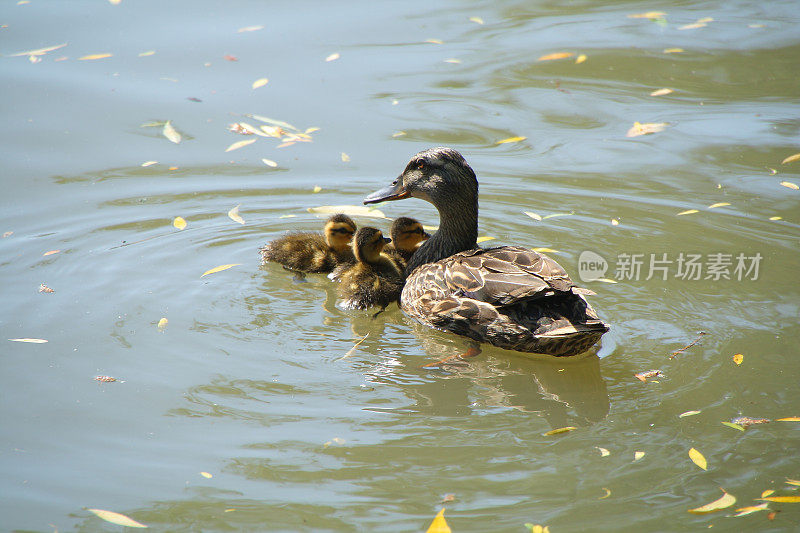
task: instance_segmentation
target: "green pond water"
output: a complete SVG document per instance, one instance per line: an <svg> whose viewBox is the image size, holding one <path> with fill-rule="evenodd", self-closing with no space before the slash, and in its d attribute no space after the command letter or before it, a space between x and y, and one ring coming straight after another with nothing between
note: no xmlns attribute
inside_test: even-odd
<svg viewBox="0 0 800 533"><path fill-rule="evenodd" d="M122 531L87 509L115 510L160 531L424 531L441 507L453 532L524 532L526 523L548 525L551 531L797 531L800 504L769 502L769 510L733 517L771 488L777 497L799 495L785 479L800 479L800 422L776 420L800 415L800 277L800 161L780 163L800 149L800 14L796 1L745 2L438 2L135 2L29 0L0 5L0 159L0 524L2 531ZM465 366L436 370L421 365L466 349L464 339L418 326L394 305L377 317L338 309L334 285L321 275L300 282L275 264L259 268L257 247L288 230L319 230L325 217L307 212L308 207L360 203L367 194L389 183L420 149L443 145L461 150L480 180L480 233L497 243L547 249L580 282L598 293L589 300L612 328L595 352L571 361L485 348ZM277 138L238 135L227 130L230 123L264 124L247 113L288 122L312 138L284 147ZM409 200L378 206L390 218L406 215L437 226L437 212L425 201ZM599 254L609 282L580 280L582 252ZM705 516L686 512L721 497L720 487L738 499L728 508ZM741 431L721 424L741 416L774 420ZM663 132L626 138L634 122L664 124ZM689 460L689 448L699 449L709 463L705 472ZM166 120L183 136L178 145L161 135ZM663 374L642 383L633 374L657 368ZM388 220L359 217L358 224L389 227ZM257 138L255 143L226 153L232 143ZM537 60L558 51L575 54L563 59ZM235 267L201 277L209 268L236 263ZM238 204L243 226L227 216ZM67 44L40 55L18 53ZM188 223L182 231L171 225L178 215ZM629 18L655 9L667 15Z"/></svg>

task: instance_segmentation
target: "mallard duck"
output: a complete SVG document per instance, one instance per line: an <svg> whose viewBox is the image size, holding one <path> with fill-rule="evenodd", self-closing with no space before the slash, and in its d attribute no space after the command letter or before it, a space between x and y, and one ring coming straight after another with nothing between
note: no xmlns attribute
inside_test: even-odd
<svg viewBox="0 0 800 533"><path fill-rule="evenodd" d="M391 243L386 246L384 253L396 261L401 270L405 269L409 260L414 253L423 241L431 237L424 229L421 223L415 219L408 217L400 217L395 219L390 230L391 234Z"/></svg>
<svg viewBox="0 0 800 533"><path fill-rule="evenodd" d="M427 326L463 335L480 342L486 342L502 348L561 356L578 355L594 345L609 328L596 314L583 296L592 292L576 286L558 263L545 255L517 246L505 246L483 249L477 247L478 205L478 183L474 172L459 152L450 148L440 147L426 150L413 156L403 172L391 185L373 193L363 200L365 204L415 197L431 202L440 213L440 229L416 251L406 267L407 279L401 295L401 307L404 312Z"/></svg>
<svg viewBox="0 0 800 533"><path fill-rule="evenodd" d="M268 243L260 249L262 264L269 262L278 262L288 269L301 272L319 273L330 272L338 265L355 261L350 244L357 226L349 216L342 214L335 214L328 219L324 227L324 234L312 232L298 232L290 233Z"/></svg>
<svg viewBox="0 0 800 533"><path fill-rule="evenodd" d="M385 245L391 240L383 237L382 231L372 227L364 227L357 231L354 238L352 247L356 262L342 270L339 276L340 284L338 288L339 296L342 301L341 306L346 309L366 309L370 307L377 306L384 308L394 301L398 301L403 285L403 276L401 270L395 262L382 252Z"/></svg>

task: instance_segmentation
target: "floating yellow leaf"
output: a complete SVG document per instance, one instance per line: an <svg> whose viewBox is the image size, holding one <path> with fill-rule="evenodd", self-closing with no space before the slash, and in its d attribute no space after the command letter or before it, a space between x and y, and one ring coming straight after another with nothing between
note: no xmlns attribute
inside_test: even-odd
<svg viewBox="0 0 800 533"><path fill-rule="evenodd" d="M782 220L782 217L780 216L772 216L774 217L770 217L769 220L772 221Z"/></svg>
<svg viewBox="0 0 800 533"><path fill-rule="evenodd" d="M105 58L112 57L113 54L109 53L100 53L98 54L92 54L88 55L78 58L78 60L92 60L101 59Z"/></svg>
<svg viewBox="0 0 800 533"><path fill-rule="evenodd" d="M212 474L209 473L201 470L200 475L208 479L209 479L213 477Z"/></svg>
<svg viewBox="0 0 800 533"><path fill-rule="evenodd" d="M562 253L557 250L545 247L535 247L537 248L532 248L533 251L540 253Z"/></svg>
<svg viewBox="0 0 800 533"><path fill-rule="evenodd" d="M668 48L663 50L663 53L666 54L679 53L683 53L685 50L681 48Z"/></svg>
<svg viewBox="0 0 800 533"><path fill-rule="evenodd" d="M171 121L167 121L164 125L162 131L163 136L172 142L176 144L180 143L182 138L179 132L172 126Z"/></svg>
<svg viewBox="0 0 800 533"><path fill-rule="evenodd" d="M769 497L759 498L759 499L772 502L781 503L800 503L800 496L767 496Z"/></svg>
<svg viewBox="0 0 800 533"><path fill-rule="evenodd" d="M268 159L262 158L262 162L266 165L274 168L278 166L278 163L272 160Z"/></svg>
<svg viewBox="0 0 800 533"><path fill-rule="evenodd" d="M534 220L541 221L542 219L543 218L539 215L533 212L527 211L522 212Z"/></svg>
<svg viewBox="0 0 800 533"><path fill-rule="evenodd" d="M342 162L349 162L350 160L350 156L346 153L342 152L341 154L341 158Z"/></svg>
<svg viewBox="0 0 800 533"><path fill-rule="evenodd" d="M598 499L604 499L610 497L611 493L611 491L607 488L603 487L602 490L606 491L605 492L604 496L599 497Z"/></svg>
<svg viewBox="0 0 800 533"><path fill-rule="evenodd" d="M451 533L451 529L446 522L444 517L444 513L445 509L443 507L435 517L429 527L426 531L426 533Z"/></svg>
<svg viewBox="0 0 800 533"><path fill-rule="evenodd" d="M149 50L151 51L146 51L138 54L139 57L146 57L154 55L156 52L153 50Z"/></svg>
<svg viewBox="0 0 800 533"><path fill-rule="evenodd" d="M87 509L100 518L108 522L118 525L136 528L147 528L148 526L134 520L125 515L110 511L99 509L91 509Z"/></svg>
<svg viewBox="0 0 800 533"><path fill-rule="evenodd" d="M679 30L697 29L698 28L706 27L708 25L704 22L698 22L683 25L677 28Z"/></svg>
<svg viewBox="0 0 800 533"><path fill-rule="evenodd" d="M676 217L677 216L679 216L697 213L700 212L696 209L690 209L677 213Z"/></svg>
<svg viewBox="0 0 800 533"><path fill-rule="evenodd" d="M269 82L268 78L262 78L258 79L252 83L252 89L256 89L264 86Z"/></svg>
<svg viewBox="0 0 800 533"><path fill-rule="evenodd" d="M610 451L607 449L600 447L595 446L595 448L599 450L601 454L601 457L605 457L610 455Z"/></svg>
<svg viewBox="0 0 800 533"><path fill-rule="evenodd" d="M444 60L445 63L457 64L461 64L463 62L459 59L455 58L449 58Z"/></svg>
<svg viewBox="0 0 800 533"><path fill-rule="evenodd" d="M590 281L593 281L607 283L611 284L615 284L619 283L615 280L607 278L597 278Z"/></svg>
<svg viewBox="0 0 800 533"><path fill-rule="evenodd" d="M543 217L542 216L542 220L545 220L551 218L567 216L571 216L574 214L572 213L556 213L554 214L550 214Z"/></svg>
<svg viewBox="0 0 800 533"><path fill-rule="evenodd" d="M648 370L650 371L645 371L634 374L636 378L643 382L647 382L649 378L664 376L660 370Z"/></svg>
<svg viewBox="0 0 800 533"><path fill-rule="evenodd" d="M795 190L796 190L800 189L800 186L792 182L784 181L783 181L779 183L781 185L788 188Z"/></svg>
<svg viewBox="0 0 800 533"><path fill-rule="evenodd" d="M328 62L336 60L340 58L340 54L338 53L333 53L331 54L325 58L325 61Z"/></svg>
<svg viewBox="0 0 800 533"><path fill-rule="evenodd" d="M51 46L43 48L26 51L13 54L11 54L7 57L31 56L40 56L52 51L65 47L69 43L63 43L63 44Z"/></svg>
<svg viewBox="0 0 800 533"><path fill-rule="evenodd" d="M235 266L239 266L241 264L224 264L226 265L221 265L213 268L205 272L200 276L203 277L209 274L215 273L229 269Z"/></svg>
<svg viewBox="0 0 800 533"><path fill-rule="evenodd" d="M477 16L472 16L474 17L470 17L469 20L478 24L484 24L484 22L482 18Z"/></svg>
<svg viewBox="0 0 800 533"><path fill-rule="evenodd" d="M721 424L731 428L736 429L740 431L745 431L745 428L741 425L730 422L725 421L721 421Z"/></svg>
<svg viewBox="0 0 800 533"><path fill-rule="evenodd" d="M800 153L796 153L785 158L785 159L780 163L785 164L799 160L800 160Z"/></svg>
<svg viewBox="0 0 800 533"><path fill-rule="evenodd" d="M762 492L761 495L762 498L769 496L775 493L775 490L769 489Z"/></svg>
<svg viewBox="0 0 800 533"><path fill-rule="evenodd" d="M183 218L179 216L174 218L173 222L173 226L179 230L183 230L187 225L187 223L184 218Z"/></svg>
<svg viewBox="0 0 800 533"><path fill-rule="evenodd" d="M708 209L712 209L725 206L730 206L731 204L727 202L718 202L720 203L715 203L709 206L708 205Z"/></svg>
<svg viewBox="0 0 800 533"><path fill-rule="evenodd" d="M15 342L36 343L47 343L48 341L44 339L34 338L14 338L13 339L9 339L7 340Z"/></svg>
<svg viewBox="0 0 800 533"><path fill-rule="evenodd" d="M366 206L350 205L329 205L325 206L311 207L306 210L311 213L328 214L336 214L341 213L353 216L359 216L377 218L386 218L385 214L378 209L371 208Z"/></svg>
<svg viewBox="0 0 800 533"><path fill-rule="evenodd" d="M256 142L256 139L250 139L246 140L238 141L230 145L225 151L225 152L229 152L238 149Z"/></svg>
<svg viewBox="0 0 800 533"><path fill-rule="evenodd" d="M634 461L637 461L641 459L645 456L645 452L643 451L635 451L634 456Z"/></svg>
<svg viewBox="0 0 800 533"><path fill-rule="evenodd" d="M615 226L619 225L619 221L616 219L611 219L611 224Z"/></svg>
<svg viewBox="0 0 800 533"><path fill-rule="evenodd" d="M543 436L550 436L568 432L569 432L578 428L572 426L569 426L565 427L554 429L544 433Z"/></svg>
<svg viewBox="0 0 800 533"><path fill-rule="evenodd" d="M663 131L668 125L667 123L644 123L634 122L634 125L626 132L626 137L633 137L655 133Z"/></svg>
<svg viewBox="0 0 800 533"><path fill-rule="evenodd" d="M579 64L585 62L587 58L587 55L585 54L581 54L579 55L578 55L575 61L575 64Z"/></svg>
<svg viewBox="0 0 800 533"><path fill-rule="evenodd" d="M256 25L252 26L249 26L241 28L236 31L239 33L257 31L258 31L264 28L264 26L262 25Z"/></svg>
<svg viewBox="0 0 800 533"><path fill-rule="evenodd" d="M545 61L561 59L572 57L576 54L572 52L555 52L557 53L552 53L540 56L536 61Z"/></svg>
<svg viewBox="0 0 800 533"><path fill-rule="evenodd" d="M60 250L56 249L57 250L51 250L44 253L43 252L43 256L47 256L55 254L60 253Z"/></svg>
<svg viewBox="0 0 800 533"><path fill-rule="evenodd" d="M800 417L787 417L783 418L775 419L778 421L787 421L800 422Z"/></svg>
<svg viewBox="0 0 800 533"><path fill-rule="evenodd" d="M425 42L433 44L444 44L442 40L436 39L426 39L426 41Z"/></svg>
<svg viewBox="0 0 800 533"><path fill-rule="evenodd" d="M391 136L394 138L395 138L407 135L408 134L404 131L398 131Z"/></svg>
<svg viewBox="0 0 800 533"><path fill-rule="evenodd" d="M695 514L705 514L715 512L731 506L736 502L736 498L723 490L723 496L717 500L700 507L688 510L688 512Z"/></svg>
<svg viewBox="0 0 800 533"><path fill-rule="evenodd" d="M525 523L524 526L529 529L531 533L550 533L548 526L543 526L539 524Z"/></svg>
<svg viewBox="0 0 800 533"><path fill-rule="evenodd" d="M228 217L234 221L244 225L245 223L244 219L239 215L239 208L241 204L239 204L235 206L235 207L228 211Z"/></svg>
<svg viewBox="0 0 800 533"><path fill-rule="evenodd" d="M142 162L141 167L146 167L151 166L158 163L157 161L147 161L143 163Z"/></svg>
<svg viewBox="0 0 800 533"><path fill-rule="evenodd" d="M701 23L705 23L712 22L715 20L711 17L705 17L697 20L696 22Z"/></svg>
<svg viewBox="0 0 800 533"><path fill-rule="evenodd" d="M732 359L735 364L737 365L741 365L743 361L743 354L739 353L738 353L734 355L733 355Z"/></svg>
<svg viewBox="0 0 800 533"><path fill-rule="evenodd" d="M673 93L674 92L672 89L666 88L661 88L663 89L658 89L651 92L649 96L661 96Z"/></svg>
<svg viewBox="0 0 800 533"><path fill-rule="evenodd" d="M312 191L314 193L318 193L322 191L322 187L317 185L315 185Z"/></svg>
<svg viewBox="0 0 800 533"><path fill-rule="evenodd" d="M632 14L627 15L628 18L642 18L653 19L662 18L666 16L666 12L651 11L651 12Z"/></svg>
<svg viewBox="0 0 800 533"><path fill-rule="evenodd" d="M158 322L157 325L157 329L160 331L164 331L168 324L168 320L166 317L162 317Z"/></svg>
<svg viewBox="0 0 800 533"><path fill-rule="evenodd" d="M681 418L696 415L701 413L701 411L697 410L690 410L692 411L687 411L683 413L682 413L677 417Z"/></svg>
<svg viewBox="0 0 800 533"><path fill-rule="evenodd" d="M747 515L756 512L768 509L768 503L764 503L759 505L754 506L750 506L736 509L736 514L732 515L735 517L739 517Z"/></svg>
<svg viewBox="0 0 800 533"><path fill-rule="evenodd" d="M482 236L477 238L476 242L479 243L485 242L490 240L494 240L495 238L496 237L488 236Z"/></svg>
<svg viewBox="0 0 800 533"><path fill-rule="evenodd" d="M691 460L699 467L704 470L707 470L707 462L704 456L699 451L692 447L689 451L688 454Z"/></svg>
<svg viewBox="0 0 800 533"><path fill-rule="evenodd" d="M785 482L785 483L796 486L800 486L800 480L798 480L787 478L787 479Z"/></svg>

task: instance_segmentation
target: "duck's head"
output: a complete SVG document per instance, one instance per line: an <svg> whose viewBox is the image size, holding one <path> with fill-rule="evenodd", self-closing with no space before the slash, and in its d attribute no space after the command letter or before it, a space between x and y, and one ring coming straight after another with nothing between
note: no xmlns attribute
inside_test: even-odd
<svg viewBox="0 0 800 533"><path fill-rule="evenodd" d="M393 223L391 229L391 238L395 248L400 251L413 253L423 241L431 237L424 229L421 223L415 219L407 217L399 217Z"/></svg>
<svg viewBox="0 0 800 533"><path fill-rule="evenodd" d="M397 200L412 197L423 199L440 208L457 199L477 199L478 183L474 172L459 152L451 148L437 147L422 151L413 156L403 172L392 184L371 194L364 200L364 204L368 204L391 200Z"/></svg>
<svg viewBox="0 0 800 533"><path fill-rule="evenodd" d="M327 221L324 229L325 239L328 245L338 253L344 252L350 247L350 243L356 231L356 225L352 219L348 216L343 214L337 214L330 217Z"/></svg>
<svg viewBox="0 0 800 533"><path fill-rule="evenodd" d="M379 229L371 227L362 227L355 234L352 247L355 256L358 261L366 263L374 263L378 262L381 253L387 243L391 242L391 239L383 237L382 233Z"/></svg>

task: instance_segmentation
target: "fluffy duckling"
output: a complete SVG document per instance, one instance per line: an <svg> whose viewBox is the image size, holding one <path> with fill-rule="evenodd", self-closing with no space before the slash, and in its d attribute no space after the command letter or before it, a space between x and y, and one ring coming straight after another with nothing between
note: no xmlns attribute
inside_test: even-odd
<svg viewBox="0 0 800 533"><path fill-rule="evenodd" d="M339 297L342 301L341 306L346 309L366 309L373 306L379 306L383 309L392 302L398 300L403 287L403 276L397 264L382 252L385 246L391 240L383 237L382 231L372 227L365 227L358 230L355 234L352 247L356 262L347 268L342 269L339 278L341 283L338 288Z"/></svg>
<svg viewBox="0 0 800 533"><path fill-rule="evenodd" d="M349 216L342 214L337 214L330 217L326 222L324 229L324 235L316 232L298 232L290 233L268 243L259 250L262 264L269 262L276 262L291 270L302 272L321 273L333 271L338 265L355 262L350 243L356 231L356 225Z"/></svg>
<svg viewBox="0 0 800 533"><path fill-rule="evenodd" d="M385 253L397 263L401 271L404 271L408 262L414 253L424 240L426 240L431 236L424 229L421 223L415 219L408 217L399 217L393 223L391 229L391 243L386 246Z"/></svg>

